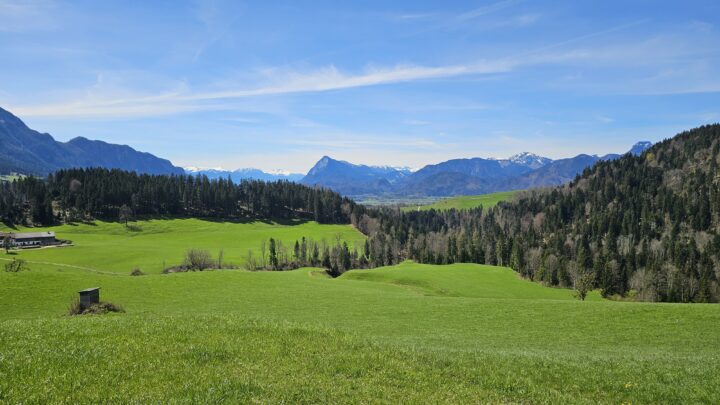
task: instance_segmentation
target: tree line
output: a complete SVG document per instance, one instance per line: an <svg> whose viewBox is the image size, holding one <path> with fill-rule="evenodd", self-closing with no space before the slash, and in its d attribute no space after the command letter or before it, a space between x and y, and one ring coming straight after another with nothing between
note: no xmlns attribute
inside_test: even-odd
<svg viewBox="0 0 720 405"><path fill-rule="evenodd" d="M330 244L325 240L317 241L305 237L295 241L292 246L287 246L280 240L272 238L260 242L259 253L249 250L245 262L245 268L252 271L263 270L279 271L284 270L291 270L303 267L321 267L326 269L331 276L338 276L351 269L365 269L371 267L369 260L369 240L364 241L364 249L360 250L355 246L351 249L346 241L341 240L339 236Z"/></svg>
<svg viewBox="0 0 720 405"><path fill-rule="evenodd" d="M290 219L301 219L314 220L321 223L348 223L354 202L326 189L309 187L286 181L269 182L246 180L236 184L229 179L210 180L206 177L150 175L118 170L91 168L61 170L50 175L45 179L26 177L8 182L0 182L0 220L7 224L42 225L87 220L95 218L127 220L129 216L177 216L231 218Z"/></svg>

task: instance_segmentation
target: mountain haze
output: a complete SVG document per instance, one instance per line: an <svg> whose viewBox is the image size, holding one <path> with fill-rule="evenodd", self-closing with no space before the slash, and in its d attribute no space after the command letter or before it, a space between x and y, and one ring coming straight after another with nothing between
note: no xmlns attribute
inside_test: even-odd
<svg viewBox="0 0 720 405"><path fill-rule="evenodd" d="M210 179L229 178L234 182L239 182L243 180L254 180L271 181L284 180L296 182L300 181L304 176L303 174L293 173L283 174L285 173L270 173L254 168L244 168L235 170L211 169L185 168L184 170L187 175L204 175Z"/></svg>
<svg viewBox="0 0 720 405"><path fill-rule="evenodd" d="M357 165L323 156L314 166L301 181L302 184L313 186L321 186L329 188L346 195L357 195L390 192L394 185L411 174L409 170L389 167L379 167L363 165Z"/></svg>
<svg viewBox="0 0 720 405"><path fill-rule="evenodd" d="M303 184L327 187L343 194L352 196L437 197L460 195L472 195L560 185L572 180L585 169L600 161L617 159L623 155L617 154L608 154L604 156L581 154L571 158L554 160L526 152L504 159L482 158L454 159L435 164L428 165L414 172L408 170L385 167L376 167L354 164L324 156L301 181ZM634 145L628 153L638 155L650 147L652 143L644 141Z"/></svg>

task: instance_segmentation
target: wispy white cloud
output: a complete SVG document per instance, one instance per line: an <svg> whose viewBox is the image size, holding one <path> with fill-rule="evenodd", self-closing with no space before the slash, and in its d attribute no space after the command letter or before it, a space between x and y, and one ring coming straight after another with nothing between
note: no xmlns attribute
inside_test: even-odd
<svg viewBox="0 0 720 405"><path fill-rule="evenodd" d="M235 1L209 0L196 0L194 3L194 13L196 18L203 26L206 32L206 36L201 41L195 50L192 59L193 63L197 62L207 49L227 35L235 23L239 20L242 15L242 3Z"/></svg>
<svg viewBox="0 0 720 405"><path fill-rule="evenodd" d="M6 104L19 114L30 117L125 117L163 115L193 111L232 109L237 100L307 93L325 92L409 82L460 77L479 77L510 73L525 68L547 65L594 68L598 66L654 68L659 65L672 66L666 76L625 82L585 83L585 85L598 87L598 91L637 94L670 94L720 91L720 84L712 74L713 64L688 64L688 60L703 59L703 55L719 47L713 44L714 36L705 35L702 40L665 36L658 36L630 42L616 42L600 46L568 47L582 41L619 31L643 23L639 21L580 36L518 54L464 64L432 66L404 64L387 67L370 67L358 72L343 71L332 65L309 71L300 71L283 68L269 68L246 75L241 83L224 85L232 89L210 91L181 82L169 90L155 93L135 93L119 90L117 86L107 91L101 87L91 89L87 95L56 103L31 105ZM242 83L256 83L260 85L243 87ZM576 88L582 88L576 79L572 84ZM589 81L580 75L584 83Z"/></svg>
<svg viewBox="0 0 720 405"><path fill-rule="evenodd" d="M472 10L463 13L457 16L456 19L461 21L465 21L474 19L494 13L507 8L518 3L521 0L506 0L476 8Z"/></svg>
<svg viewBox="0 0 720 405"><path fill-rule="evenodd" d="M514 64L499 60L466 65L431 67L411 65L401 65L391 68L370 68L359 74L344 73L332 66L309 72L299 72L280 69L266 69L260 75L267 85L255 88L208 92L196 92L181 90L176 90L159 94L141 95L116 98L113 94L109 97L94 93L90 96L79 100L54 104L29 106L11 105L12 109L22 115L30 117L40 116L45 117L129 116L163 114L192 111L217 109L222 105L213 101L314 92L322 92L421 80L452 77L473 74L485 74L505 72L511 70Z"/></svg>
<svg viewBox="0 0 720 405"><path fill-rule="evenodd" d="M542 14L535 12L527 12L501 13L524 0L504 0L458 13L436 12L427 12L409 13L394 15L393 20L408 23L420 23L424 24L421 30L412 35L439 30L451 31L460 29L479 30L490 30L525 27L533 24L540 20Z"/></svg>
<svg viewBox="0 0 720 405"><path fill-rule="evenodd" d="M0 0L0 32L25 32L42 29L47 29L55 26L55 21L52 17L52 12L55 7L53 2L49 0L25 0L21 1L15 0Z"/></svg>
<svg viewBox="0 0 720 405"><path fill-rule="evenodd" d="M437 17L437 14L431 13L409 13L405 14L393 15L392 18L397 20L406 21L415 21L432 19Z"/></svg>
<svg viewBox="0 0 720 405"><path fill-rule="evenodd" d="M414 65L400 65L389 68L370 68L359 74L351 74L343 73L334 66L330 66L310 72L285 71L281 69L269 69L262 72L265 77L274 83L261 88L202 93L182 97L183 100L204 100L272 95L295 93L318 92L414 81L474 74L485 74L506 72L513 68L515 63L503 60L479 62L467 65L456 65L433 67Z"/></svg>
<svg viewBox="0 0 720 405"><path fill-rule="evenodd" d="M430 122L421 120L415 120L411 119L409 120L405 120L402 122L406 125L417 126L425 126L430 124Z"/></svg>
<svg viewBox="0 0 720 405"><path fill-rule="evenodd" d="M283 140L283 144L288 145L305 146L314 148L321 147L329 150L356 149L360 147L377 148L386 148L390 147L414 149L423 149L436 148L440 145L433 140L428 138L419 138L409 137L399 138L396 136L384 136L376 134L368 134L348 133L347 131L335 132L326 132L321 135L317 134L300 138L290 139Z"/></svg>

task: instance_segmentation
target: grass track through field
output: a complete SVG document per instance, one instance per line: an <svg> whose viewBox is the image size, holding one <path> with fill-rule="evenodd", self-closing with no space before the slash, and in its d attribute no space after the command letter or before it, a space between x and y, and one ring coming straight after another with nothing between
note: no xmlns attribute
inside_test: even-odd
<svg viewBox="0 0 720 405"><path fill-rule="evenodd" d="M108 272L86 267L79 266L60 263L55 263L51 262L41 261L25 260L26 263L31 264L36 264L53 266L60 267L76 269L82 270L99 274L111 275L118 276L122 274L112 272ZM10 262L16 259L0 258L0 260Z"/></svg>

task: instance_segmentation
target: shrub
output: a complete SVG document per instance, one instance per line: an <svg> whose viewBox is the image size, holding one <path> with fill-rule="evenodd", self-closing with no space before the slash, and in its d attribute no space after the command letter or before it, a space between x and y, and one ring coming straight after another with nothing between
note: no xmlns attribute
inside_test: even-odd
<svg viewBox="0 0 720 405"><path fill-rule="evenodd" d="M8 272L19 272L24 270L28 270L25 260L19 259L12 259L14 260L5 264L5 271Z"/></svg>
<svg viewBox="0 0 720 405"><path fill-rule="evenodd" d="M147 274L143 272L142 272L140 268L137 267L133 269L130 274L132 276L142 276Z"/></svg>
<svg viewBox="0 0 720 405"><path fill-rule="evenodd" d="M201 271L207 269L213 268L216 264L213 260L209 251L205 250L197 249L189 249L186 253L184 264L189 270L197 270Z"/></svg>
<svg viewBox="0 0 720 405"><path fill-rule="evenodd" d="M101 302L97 304L93 304L86 308L82 307L79 299L75 299L69 307L68 312L68 316L81 315L86 315L91 314L100 315L110 313L108 312L124 313L125 311L121 306L108 302L101 301Z"/></svg>

